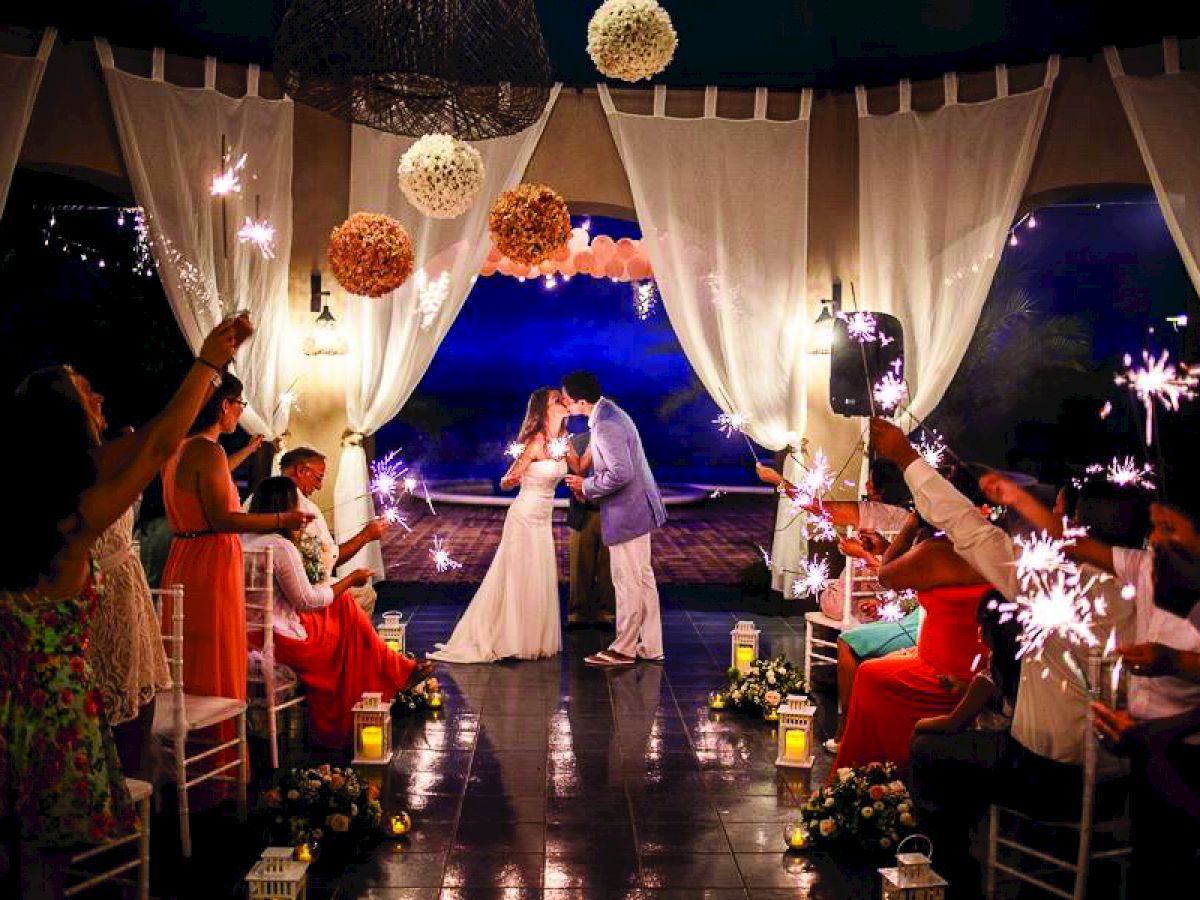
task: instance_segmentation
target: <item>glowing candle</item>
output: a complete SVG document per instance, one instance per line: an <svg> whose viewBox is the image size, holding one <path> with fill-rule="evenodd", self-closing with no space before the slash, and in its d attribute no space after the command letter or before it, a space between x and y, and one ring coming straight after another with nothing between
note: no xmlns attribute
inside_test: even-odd
<svg viewBox="0 0 1200 900"><path fill-rule="evenodd" d="M735 660L737 668L741 671L746 671L754 663L754 652L752 647L746 646L739 646L736 650Z"/></svg>
<svg viewBox="0 0 1200 900"><path fill-rule="evenodd" d="M401 648L400 642L396 640L386 640L385 643L388 649L394 652L400 652Z"/></svg>
<svg viewBox="0 0 1200 900"><path fill-rule="evenodd" d="M364 726L361 731L361 744L364 757L370 759L382 759L382 728L379 726Z"/></svg>
<svg viewBox="0 0 1200 900"><path fill-rule="evenodd" d="M407 834L411 827L411 818L405 813L401 813L390 817L390 831L393 836L403 836Z"/></svg>
<svg viewBox="0 0 1200 900"><path fill-rule="evenodd" d="M305 843L297 846L295 853L295 859L301 862L308 863L312 863L312 852L309 844Z"/></svg>
<svg viewBox="0 0 1200 900"><path fill-rule="evenodd" d="M439 709L443 706L442 696L440 691L434 691L429 693L428 698L428 704L431 709Z"/></svg>
<svg viewBox="0 0 1200 900"><path fill-rule="evenodd" d="M806 749L806 737L805 732L801 729L787 729L785 739L785 754L788 759L800 760L805 755Z"/></svg>

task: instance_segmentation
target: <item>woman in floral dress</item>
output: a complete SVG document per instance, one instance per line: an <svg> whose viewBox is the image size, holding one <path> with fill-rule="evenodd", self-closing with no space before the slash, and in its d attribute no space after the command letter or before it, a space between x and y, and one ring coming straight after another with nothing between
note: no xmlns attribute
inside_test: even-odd
<svg viewBox="0 0 1200 900"><path fill-rule="evenodd" d="M253 330L247 318L222 323L206 339L196 360L169 405L138 434L126 436L120 467L98 463L100 399L87 381L65 365L39 370L22 383L10 408L17 421L38 424L39 441L0 441L0 466L11 475L12 507L23 511L22 527L13 531L0 578L0 819L6 828L0 848L0 897L61 897L68 858L81 849L129 833L137 824L87 657L91 625L104 590L91 556L98 539L131 505L178 445L213 386L213 380Z"/></svg>

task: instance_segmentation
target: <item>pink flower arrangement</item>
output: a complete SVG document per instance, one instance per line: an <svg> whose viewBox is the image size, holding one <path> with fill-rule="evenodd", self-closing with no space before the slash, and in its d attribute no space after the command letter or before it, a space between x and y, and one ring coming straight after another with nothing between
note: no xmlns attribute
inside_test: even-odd
<svg viewBox="0 0 1200 900"><path fill-rule="evenodd" d="M380 297L401 286L412 273L414 264L412 243L406 231L398 221L386 215L360 212L353 215L332 231L327 254L333 274L340 285L350 293L371 297Z"/></svg>
<svg viewBox="0 0 1200 900"><path fill-rule="evenodd" d="M570 240L571 228L567 204L559 194L545 185L523 184L512 190L502 193L495 201L489 215L489 228L495 245L499 252L515 262L528 266L535 266L547 260Z"/></svg>

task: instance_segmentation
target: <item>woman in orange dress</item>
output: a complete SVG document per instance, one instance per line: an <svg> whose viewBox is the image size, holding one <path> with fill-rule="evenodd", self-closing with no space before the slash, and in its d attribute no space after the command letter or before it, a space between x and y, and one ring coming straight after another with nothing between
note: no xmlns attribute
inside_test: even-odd
<svg viewBox="0 0 1200 900"><path fill-rule="evenodd" d="M162 586L184 585L183 683L186 693L246 700L248 651L244 602L244 579L241 544L237 535L242 532L266 533L281 528L301 528L311 516L297 511L267 515L243 514L231 473L259 444L255 440L231 459L218 442L218 435L233 433L245 407L240 380L228 373L195 419L188 438L161 469L165 504L173 538L161 581ZM233 738L232 725L226 724L219 729L222 742ZM170 602L164 604L163 628L170 627ZM227 754L221 762L232 762L236 757Z"/></svg>
<svg viewBox="0 0 1200 900"><path fill-rule="evenodd" d="M830 777L831 782L839 769L889 761L902 766L908 763L910 741L918 719L951 713L960 699L960 686L969 681L987 653L978 636L977 607L991 587L955 552L947 538L936 537L914 543L923 523L913 513L884 555L878 581L888 590L916 589L924 615L916 646L862 663L857 670L843 737Z"/></svg>

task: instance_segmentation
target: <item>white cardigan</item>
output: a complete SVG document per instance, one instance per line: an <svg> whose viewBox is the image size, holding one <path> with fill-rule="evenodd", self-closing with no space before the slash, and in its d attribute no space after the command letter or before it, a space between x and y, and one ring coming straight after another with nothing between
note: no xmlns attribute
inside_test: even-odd
<svg viewBox="0 0 1200 900"><path fill-rule="evenodd" d="M309 582L300 551L292 542L278 534L243 534L239 537L245 550L258 550L270 547L273 551L274 599L273 626L275 632L297 640L307 640L307 634L297 614L298 610L318 609L330 605L334 599L332 584L328 582L314 585Z"/></svg>

